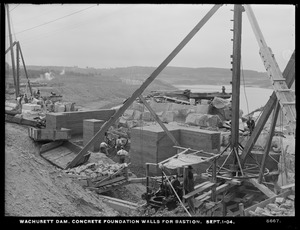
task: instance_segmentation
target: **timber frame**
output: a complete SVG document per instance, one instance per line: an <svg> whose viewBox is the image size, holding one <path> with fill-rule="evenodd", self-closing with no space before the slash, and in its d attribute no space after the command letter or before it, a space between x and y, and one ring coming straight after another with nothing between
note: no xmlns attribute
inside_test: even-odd
<svg viewBox="0 0 300 230"><path fill-rule="evenodd" d="M279 109L281 107L293 131L295 131L296 116L295 107L295 94L289 89L294 81L295 75L295 51L293 54L285 70L282 75L270 48L267 46L250 5L234 5L234 30L233 46L232 65L232 123L231 130L232 136L230 144L226 148L231 147L231 153L233 153L235 158L234 163L238 171L243 175L243 170L247 157L251 155L251 150L263 127L275 106L277 104L274 114L269 137L260 170L259 183L261 183L264 171L266 158L268 154L275 124ZM239 97L240 79L241 39L242 12L246 12L260 48L260 54L269 77L273 84L274 88L274 92L267 103L261 116L247 144L243 147L238 143L239 131ZM104 134L108 129L126 110L139 96L145 106L151 111L150 107L141 95L146 88L184 47L222 5L214 5L211 9L202 19L171 53L154 71L132 95L131 97L126 100L122 107L120 107L110 119L104 123L100 129L95 135L83 148L73 160L69 164L67 168L74 167L80 159L84 156L95 141L104 137ZM172 135L166 131L170 139L176 144ZM163 124L159 122L163 129L166 129ZM239 150L243 151L239 156ZM257 181L252 181L254 185Z"/></svg>

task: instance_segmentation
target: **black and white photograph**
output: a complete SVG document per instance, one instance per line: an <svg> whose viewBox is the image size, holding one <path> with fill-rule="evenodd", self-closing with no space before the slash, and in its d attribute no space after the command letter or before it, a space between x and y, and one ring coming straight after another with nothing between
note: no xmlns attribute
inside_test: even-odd
<svg viewBox="0 0 300 230"><path fill-rule="evenodd" d="M293 228L295 221L295 166L296 117L295 84L295 19L297 4L210 4L142 3L138 4L96 3L7 3L2 4L4 48L5 100L4 217L24 225L51 224L85 225L91 224L163 224L167 226L173 224L198 226L203 225L235 225L246 219L251 225L258 219L261 224L288 224Z"/></svg>

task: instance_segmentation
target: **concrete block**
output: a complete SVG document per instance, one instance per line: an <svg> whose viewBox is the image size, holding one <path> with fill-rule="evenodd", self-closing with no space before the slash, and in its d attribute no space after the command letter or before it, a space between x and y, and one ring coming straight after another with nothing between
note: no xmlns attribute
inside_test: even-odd
<svg viewBox="0 0 300 230"><path fill-rule="evenodd" d="M196 113L204 114L208 114L209 109L209 105L207 105L203 104L205 105L197 104L196 109Z"/></svg>
<svg viewBox="0 0 300 230"><path fill-rule="evenodd" d="M138 111L140 110L135 110L134 112L133 119L136 120L140 120L142 115L142 112Z"/></svg>
<svg viewBox="0 0 300 230"><path fill-rule="evenodd" d="M83 121L83 145L86 145L94 136L100 129L101 127L105 122L106 121L94 119L86 119L84 120ZM100 147L100 144L102 140L98 139L95 143L91 148L90 150L93 151L99 151Z"/></svg>
<svg viewBox="0 0 300 230"><path fill-rule="evenodd" d="M137 103L139 102L134 101L132 104L131 108L134 110L141 111L139 112L144 112L145 110L145 108L143 104L141 103Z"/></svg>
<svg viewBox="0 0 300 230"><path fill-rule="evenodd" d="M176 113L172 111L166 111L162 116L162 122L168 122L166 123L173 122L176 115Z"/></svg>
<svg viewBox="0 0 300 230"><path fill-rule="evenodd" d="M123 115L122 118L126 120L130 120L133 119L134 114L135 110L126 110Z"/></svg>
<svg viewBox="0 0 300 230"><path fill-rule="evenodd" d="M75 134L82 134L83 132L83 120L86 119L94 119L107 121L115 112L115 110L111 109L107 109L109 110L102 110L82 111L78 111L59 113L51 113L46 115L46 127L52 128L54 129L58 129L62 127L71 129L72 131L71 130L72 135Z"/></svg>
<svg viewBox="0 0 300 230"><path fill-rule="evenodd" d="M142 120L147 121L153 121L154 119L149 111L146 111L142 113Z"/></svg>

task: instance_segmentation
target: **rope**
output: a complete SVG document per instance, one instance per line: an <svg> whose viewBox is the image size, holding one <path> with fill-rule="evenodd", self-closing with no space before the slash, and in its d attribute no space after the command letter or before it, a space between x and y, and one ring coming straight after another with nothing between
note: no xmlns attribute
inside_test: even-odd
<svg viewBox="0 0 300 230"><path fill-rule="evenodd" d="M247 107L247 111L249 115L249 108L247 96L246 91L245 83L244 74L242 62L242 58L241 61L241 68L242 72L241 70L243 81L244 91Z"/></svg>
<svg viewBox="0 0 300 230"><path fill-rule="evenodd" d="M170 185L176 196L180 203L184 209L188 214L190 217L192 216L188 211L180 199L176 192L171 183L167 177L167 176L163 171L161 172L165 175L166 179Z"/></svg>

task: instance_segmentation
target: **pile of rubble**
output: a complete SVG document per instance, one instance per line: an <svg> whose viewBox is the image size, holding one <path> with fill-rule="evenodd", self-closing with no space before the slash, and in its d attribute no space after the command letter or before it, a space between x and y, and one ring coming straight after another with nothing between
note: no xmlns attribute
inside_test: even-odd
<svg viewBox="0 0 300 230"><path fill-rule="evenodd" d="M275 203L271 203L267 204L264 208L257 207L255 211L249 211L250 216L295 216L295 212L294 203L295 196L293 195L289 195L287 198L279 197L278 196L274 202Z"/></svg>
<svg viewBox="0 0 300 230"><path fill-rule="evenodd" d="M70 169L64 170L64 172L70 175L75 175L80 176L93 178L110 176L117 172L118 171L128 166L127 165L126 163L122 164L116 163L112 164L108 164L101 161L97 161L99 162L94 162L83 165Z"/></svg>

